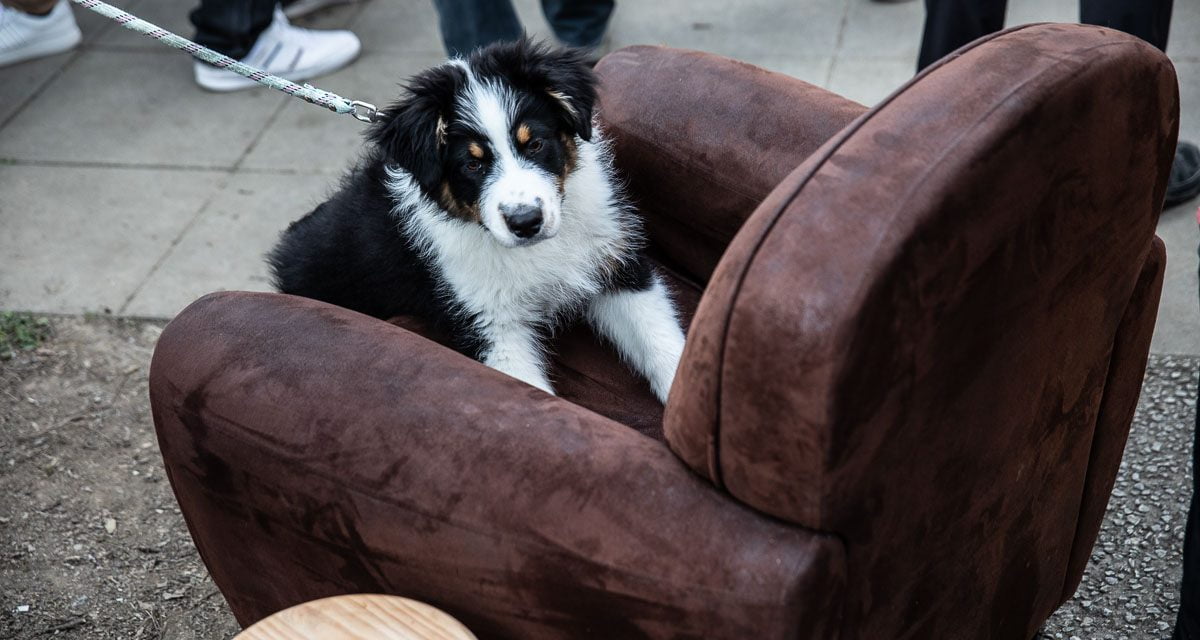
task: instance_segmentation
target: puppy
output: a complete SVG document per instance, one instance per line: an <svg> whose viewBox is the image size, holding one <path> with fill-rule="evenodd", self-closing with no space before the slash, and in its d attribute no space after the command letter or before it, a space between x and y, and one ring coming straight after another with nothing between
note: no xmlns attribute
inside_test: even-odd
<svg viewBox="0 0 1200 640"><path fill-rule="evenodd" d="M544 348L549 334L561 323L582 316L613 345L665 403L685 343L668 290L644 254L641 223L615 179L608 147L591 119L596 100L596 79L580 54L523 40L489 47L421 73L410 81L407 94L367 133L371 146L331 199L288 227L268 258L278 291L314 298L381 318L413 314L451 337L456 350L552 394Z"/></svg>

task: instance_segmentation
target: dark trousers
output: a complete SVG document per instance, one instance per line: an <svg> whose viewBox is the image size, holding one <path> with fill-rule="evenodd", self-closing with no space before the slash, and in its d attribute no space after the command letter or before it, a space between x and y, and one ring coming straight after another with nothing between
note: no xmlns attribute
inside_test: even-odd
<svg viewBox="0 0 1200 640"><path fill-rule="evenodd" d="M441 33L447 53L452 56L466 56L476 48L500 41L515 40L523 34L524 30L510 0L433 0L439 15ZM565 44L575 47L594 47L600 43L615 5L614 0L542 0L543 11L556 36Z"/></svg>
<svg viewBox="0 0 1200 640"><path fill-rule="evenodd" d="M232 58L240 60L246 56L262 31L270 25L277 0L200 0L200 6L191 12L190 19L196 30L195 42Z"/></svg>
<svg viewBox="0 0 1200 640"><path fill-rule="evenodd" d="M922 69L967 43L1003 28L1007 0L925 0L927 14L918 65L918 69ZM1120 30L1143 39L1162 50L1166 48L1172 10L1173 0L1081 0L1081 22Z"/></svg>
<svg viewBox="0 0 1200 640"><path fill-rule="evenodd" d="M1186 528L1183 561L1183 574L1181 590L1181 604L1172 640L1200 640L1200 402L1198 402L1196 425L1196 438L1193 450L1193 493Z"/></svg>
<svg viewBox="0 0 1200 640"><path fill-rule="evenodd" d="M1193 491L1185 533L1183 557L1183 571L1180 595L1180 607L1172 640L1200 640L1200 399L1198 399L1195 440L1193 446Z"/></svg>

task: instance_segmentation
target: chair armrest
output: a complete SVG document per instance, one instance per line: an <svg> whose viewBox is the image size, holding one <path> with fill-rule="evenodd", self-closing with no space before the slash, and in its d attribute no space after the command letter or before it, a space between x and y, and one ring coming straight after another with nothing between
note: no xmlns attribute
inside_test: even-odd
<svg viewBox="0 0 1200 640"><path fill-rule="evenodd" d="M679 266L700 282L706 281L727 245L749 215L778 183L821 145L867 109L861 105L797 79L720 56L665 47L637 46L619 50L605 57L596 68L602 79L600 117L612 141L617 165L629 182L630 190L645 218L653 242Z"/></svg>
<svg viewBox="0 0 1200 640"><path fill-rule="evenodd" d="M151 401L168 474L199 551L241 623L247 624L299 602L341 593L376 592L417 598L445 609L482 637L715 637L831 637L843 575L840 541L772 520L738 504L686 469L661 442L520 382L398 327L319 302L275 294L224 293L207 296L190 306L164 330L151 367Z"/></svg>

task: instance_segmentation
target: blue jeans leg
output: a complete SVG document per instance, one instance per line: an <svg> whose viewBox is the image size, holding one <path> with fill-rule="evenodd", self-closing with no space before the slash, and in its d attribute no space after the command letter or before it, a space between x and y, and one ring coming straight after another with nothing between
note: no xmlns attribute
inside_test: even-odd
<svg viewBox="0 0 1200 640"><path fill-rule="evenodd" d="M515 40L523 34L523 29L510 0L432 0L439 14L439 21L443 42L448 55L461 57L466 56L476 49L495 42Z"/></svg>
<svg viewBox="0 0 1200 640"><path fill-rule="evenodd" d="M245 58L261 33L270 25L277 0L200 0L200 6L190 13L190 19L196 30L195 41L201 45L238 60Z"/></svg>
<svg viewBox="0 0 1200 640"><path fill-rule="evenodd" d="M615 0L542 0L543 10L548 21L560 41L568 46L587 48L594 47L600 44L615 6Z"/></svg>

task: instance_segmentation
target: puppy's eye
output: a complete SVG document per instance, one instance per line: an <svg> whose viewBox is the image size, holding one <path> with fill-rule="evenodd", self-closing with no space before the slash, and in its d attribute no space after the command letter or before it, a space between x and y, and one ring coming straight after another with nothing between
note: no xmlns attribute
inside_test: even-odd
<svg viewBox="0 0 1200 640"><path fill-rule="evenodd" d="M542 139L534 139L527 144L527 150L531 153L536 153L542 150L544 143Z"/></svg>
<svg viewBox="0 0 1200 640"><path fill-rule="evenodd" d="M482 167L482 162L478 160L472 160L466 163L465 167L468 172L475 172L479 171Z"/></svg>

